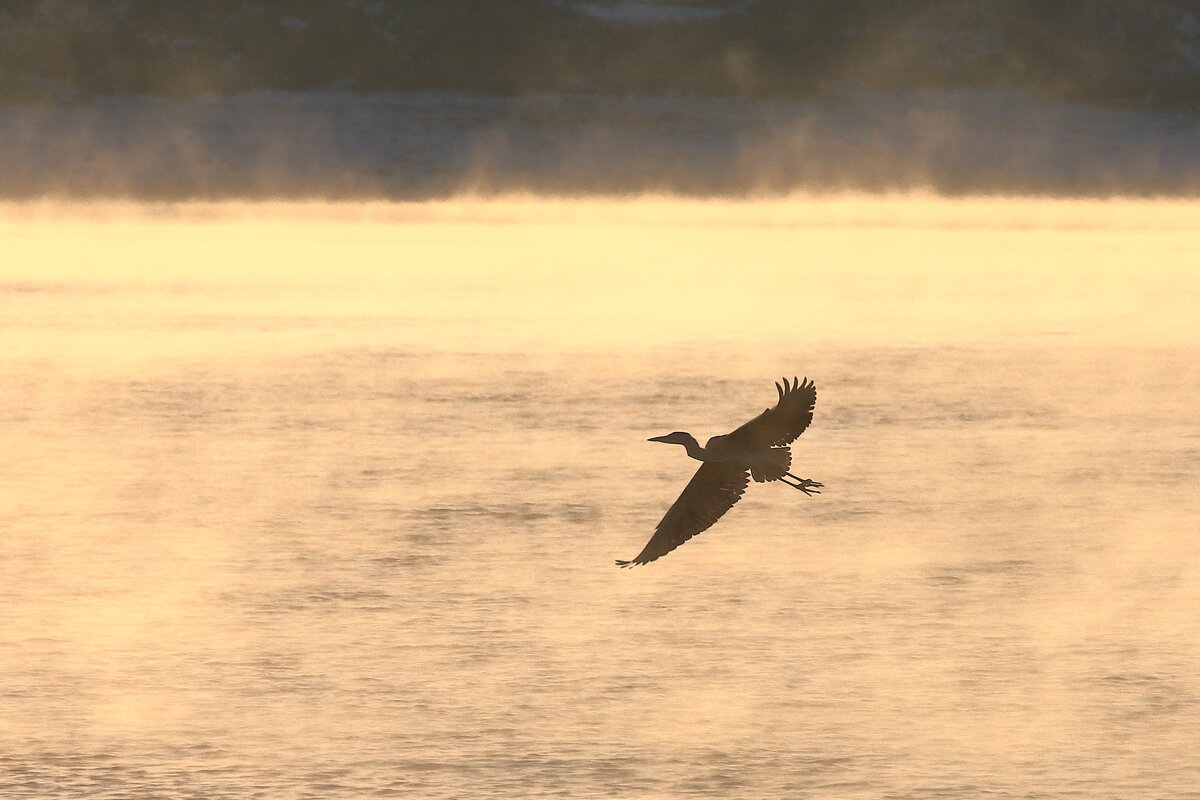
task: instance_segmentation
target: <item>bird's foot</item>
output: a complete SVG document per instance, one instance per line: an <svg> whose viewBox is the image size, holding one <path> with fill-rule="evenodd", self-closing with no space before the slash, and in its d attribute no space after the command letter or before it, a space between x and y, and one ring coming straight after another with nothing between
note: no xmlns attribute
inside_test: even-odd
<svg viewBox="0 0 1200 800"><path fill-rule="evenodd" d="M786 477L791 478L795 483L790 482L781 478L785 484L801 491L810 496L821 493L818 489L823 488L823 484L809 479L798 478L787 472Z"/></svg>

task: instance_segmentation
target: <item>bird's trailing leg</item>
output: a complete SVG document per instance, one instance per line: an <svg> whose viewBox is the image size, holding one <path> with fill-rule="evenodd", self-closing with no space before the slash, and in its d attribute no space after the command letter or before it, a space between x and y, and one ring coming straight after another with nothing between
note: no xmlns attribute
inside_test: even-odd
<svg viewBox="0 0 1200 800"><path fill-rule="evenodd" d="M803 479L793 475L789 472L779 479L786 485L799 490L810 496L821 493L818 489L823 488L823 484L809 479ZM792 479L795 483L790 482L784 477Z"/></svg>

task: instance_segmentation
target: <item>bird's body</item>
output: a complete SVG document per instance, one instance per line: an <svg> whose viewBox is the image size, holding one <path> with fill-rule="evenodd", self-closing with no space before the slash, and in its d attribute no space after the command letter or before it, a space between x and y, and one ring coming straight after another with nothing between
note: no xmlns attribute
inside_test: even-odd
<svg viewBox="0 0 1200 800"><path fill-rule="evenodd" d="M653 536L639 555L630 561L616 561L619 567L650 563L712 525L740 499L751 478L758 482L780 481L807 494L817 493L822 484L806 479L800 479L790 473L791 453L789 446L811 423L816 395L815 384L806 380L802 383L794 378L790 384L785 377L782 384L777 383L778 403L731 433L710 438L703 447L690 433L678 431L648 440L683 445L689 457L703 462L692 479L658 525Z"/></svg>
<svg viewBox="0 0 1200 800"><path fill-rule="evenodd" d="M790 463L790 450L786 447L763 450L748 449L730 438L732 434L711 437L703 448L691 435L684 432L677 432L666 437L657 437L649 441L683 444L689 457L704 462L713 462L737 466L767 475L774 475L764 480L775 480L780 476L775 474L782 465L784 475ZM678 440L670 438L678 436Z"/></svg>

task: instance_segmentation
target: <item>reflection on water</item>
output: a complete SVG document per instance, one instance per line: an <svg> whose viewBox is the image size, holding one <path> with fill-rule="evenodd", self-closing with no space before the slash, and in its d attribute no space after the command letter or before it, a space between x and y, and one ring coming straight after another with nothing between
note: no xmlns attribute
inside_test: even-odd
<svg viewBox="0 0 1200 800"><path fill-rule="evenodd" d="M1200 713L1200 545L1197 541L1197 279L1190 268L1200 232L1187 205L841 199L767 203L464 203L413 207L204 209L197 224L185 210L8 208L0 226L13 254L0 280L5 458L1 463L0 793L7 797L533 797L941 797L1194 796ZM775 399L771 380L786 370L817 379L816 422L796 446L797 466L829 487L820 498L756 484L720 524L648 568L620 571L691 474L683 454L643 442L663 430L724 433Z"/></svg>

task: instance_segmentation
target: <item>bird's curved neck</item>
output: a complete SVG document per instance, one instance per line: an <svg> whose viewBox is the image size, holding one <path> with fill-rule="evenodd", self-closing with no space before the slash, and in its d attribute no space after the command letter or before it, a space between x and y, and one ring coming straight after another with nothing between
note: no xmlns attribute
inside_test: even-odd
<svg viewBox="0 0 1200 800"><path fill-rule="evenodd" d="M701 461L705 460L705 451L694 437L688 434L686 440L682 443L689 457Z"/></svg>

